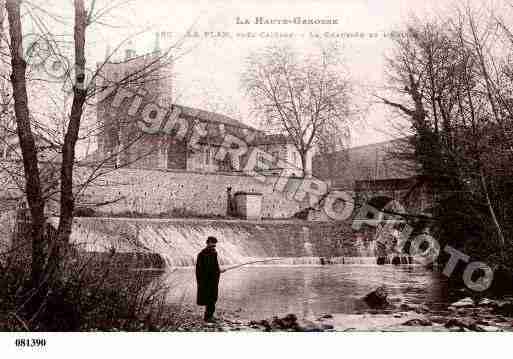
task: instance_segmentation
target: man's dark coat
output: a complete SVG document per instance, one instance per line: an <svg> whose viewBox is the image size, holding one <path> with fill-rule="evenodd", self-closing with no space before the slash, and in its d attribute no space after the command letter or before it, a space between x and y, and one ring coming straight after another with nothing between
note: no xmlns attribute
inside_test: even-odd
<svg viewBox="0 0 513 359"><path fill-rule="evenodd" d="M197 294L197 305L205 305L215 303L218 297L218 286L220 275L220 269L215 248L207 247L200 252L197 257L196 266Z"/></svg>

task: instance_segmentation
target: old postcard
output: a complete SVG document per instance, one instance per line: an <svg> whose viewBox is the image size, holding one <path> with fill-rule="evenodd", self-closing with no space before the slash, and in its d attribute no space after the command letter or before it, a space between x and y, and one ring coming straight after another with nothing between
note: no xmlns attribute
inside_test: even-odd
<svg viewBox="0 0 513 359"><path fill-rule="evenodd" d="M213 1L0 0L0 216L0 330L9 333L14 352L44 352L51 344L51 332L130 333L130 341L142 340L140 332L225 332L234 340L249 333L272 332L248 339L254 345L273 333L320 332L513 332L513 167L513 4L510 0L480 1L277 0Z"/></svg>

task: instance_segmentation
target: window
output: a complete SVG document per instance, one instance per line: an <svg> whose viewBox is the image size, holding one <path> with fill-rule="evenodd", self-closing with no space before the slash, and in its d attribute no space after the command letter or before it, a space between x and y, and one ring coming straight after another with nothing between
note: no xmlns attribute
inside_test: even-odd
<svg viewBox="0 0 513 359"><path fill-rule="evenodd" d="M265 159L263 153L259 152L257 155L257 159L256 168L259 170L261 170L265 168L265 163L266 165Z"/></svg>
<svg viewBox="0 0 513 359"><path fill-rule="evenodd" d="M217 164L217 162L215 158L216 153L216 149L214 146L208 145L202 145L201 150L201 161L203 165L208 166L212 166Z"/></svg>
<svg viewBox="0 0 513 359"><path fill-rule="evenodd" d="M207 145L205 145L203 149L204 151L204 163L207 165L211 164L210 163L210 147Z"/></svg>
<svg viewBox="0 0 513 359"><path fill-rule="evenodd" d="M261 152L259 151L257 155L257 159L255 169L258 170L267 170L271 168L272 166L272 162L274 161L274 157L270 162L269 155L267 152ZM272 157L276 154L272 153Z"/></svg>

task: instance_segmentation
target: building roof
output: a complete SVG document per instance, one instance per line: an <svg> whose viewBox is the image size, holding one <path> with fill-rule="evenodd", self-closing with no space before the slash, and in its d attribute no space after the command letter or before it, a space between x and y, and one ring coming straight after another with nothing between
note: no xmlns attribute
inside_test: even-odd
<svg viewBox="0 0 513 359"><path fill-rule="evenodd" d="M183 115L193 117L205 121L219 123L244 129L258 131L257 129L242 122L222 114L182 105L173 104L181 109ZM119 61L114 61L98 62L97 67L106 67L124 65L128 66L128 65L136 67L150 60L159 60L159 55L162 55L160 51L156 51L149 53L140 55Z"/></svg>
<svg viewBox="0 0 513 359"><path fill-rule="evenodd" d="M97 61L97 66L100 67L106 65L115 65L126 64L132 62L132 63L143 60L154 59L158 58L158 56L163 54L159 51L152 51L154 52L150 52L141 54L128 58L125 57L121 59L116 59L111 56L109 59L105 59L104 61Z"/></svg>
<svg viewBox="0 0 513 359"><path fill-rule="evenodd" d="M200 119L201 120L209 122L214 122L250 130L257 131L257 129L225 115L196 108L180 105L175 105L181 109L184 115Z"/></svg>
<svg viewBox="0 0 513 359"><path fill-rule="evenodd" d="M266 134L262 133L258 136L257 136L253 142L254 145L264 145L285 144L289 144L294 143L292 139L289 135L281 134Z"/></svg>
<svg viewBox="0 0 513 359"><path fill-rule="evenodd" d="M372 143L369 144L350 147L342 151L354 152L352 153L359 151L372 148L373 149L380 148L389 147L392 145L402 143L409 138L405 137L402 137L404 138L399 138Z"/></svg>
<svg viewBox="0 0 513 359"><path fill-rule="evenodd" d="M403 153L407 150L408 138L400 138L398 139L354 147L348 149L327 154L320 154L316 155L313 162L314 168L314 175L325 180L331 180L334 186L351 187L356 181L367 180L382 180L408 178L417 174L413 167L415 165L393 154L396 153Z"/></svg>

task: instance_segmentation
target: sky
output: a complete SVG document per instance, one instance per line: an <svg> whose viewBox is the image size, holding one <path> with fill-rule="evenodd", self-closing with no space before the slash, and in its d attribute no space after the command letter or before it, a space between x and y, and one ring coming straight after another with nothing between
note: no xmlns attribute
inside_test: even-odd
<svg viewBox="0 0 513 359"><path fill-rule="evenodd" d="M133 48L140 54L153 51L158 33L160 48L165 49L183 40L183 45L173 51L177 57L174 66L174 97L177 103L223 113L255 126L259 127L259 120L251 110L251 103L240 87L240 76L244 69L244 60L251 52L272 44L288 43L306 54L316 46L336 41L341 44L344 63L356 90L354 100L361 107L371 105L363 118L352 130L351 145L356 146L387 140L395 136L389 125L392 114L381 104L376 103L372 95L380 92L385 84L384 69L384 59L394 43L385 34L401 29L413 14L423 18L445 13L455 5L456 1L438 0L266 0L177 0L173 1L155 0L119 0L106 2L97 1L99 8L106 4L116 4L87 35L87 46L89 65L102 60L106 52L120 46L115 58L122 59L125 48ZM257 17L276 19L300 17L304 19L327 19L336 20L337 24L302 25L288 24L254 24ZM363 37L351 38L340 38L332 35L355 32L363 33ZM55 9L64 13L68 12L62 1L53 0ZM267 35L274 32L292 33L292 37L278 38ZM237 17L243 22L247 18L250 24L237 24ZM198 36L184 37L186 31ZM220 37L211 33L225 33Z"/></svg>

